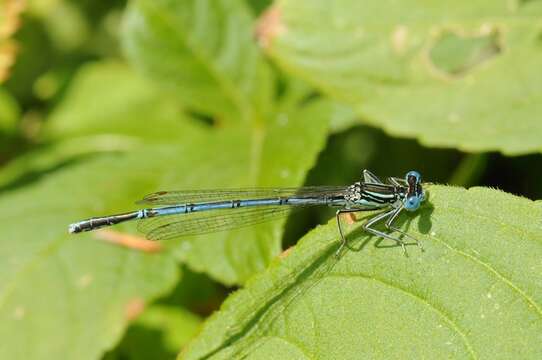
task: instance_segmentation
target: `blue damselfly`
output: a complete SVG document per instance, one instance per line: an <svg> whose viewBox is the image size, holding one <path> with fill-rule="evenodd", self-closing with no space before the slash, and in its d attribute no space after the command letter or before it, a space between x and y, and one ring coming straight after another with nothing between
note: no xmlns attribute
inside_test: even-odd
<svg viewBox="0 0 542 360"><path fill-rule="evenodd" d="M362 180L349 186L324 186L293 188L263 188L183 191L161 191L148 195L137 203L156 206L131 212L108 216L91 218L69 225L69 233L84 232L133 220L140 220L139 229L151 240L161 240L185 236L208 233L247 226L287 215L291 210L318 205L337 207L336 217L341 243L337 255L342 250L346 242L340 219L341 214L373 210L384 210L365 222L363 227L368 233L397 242L406 254L405 244L402 238L390 235L395 232L413 239L420 246L418 241L393 225L402 210L416 211L425 198L420 175L417 171L409 171L403 179L390 176L385 183L369 171L364 169ZM389 233L375 229L374 225L385 220L384 224Z"/></svg>

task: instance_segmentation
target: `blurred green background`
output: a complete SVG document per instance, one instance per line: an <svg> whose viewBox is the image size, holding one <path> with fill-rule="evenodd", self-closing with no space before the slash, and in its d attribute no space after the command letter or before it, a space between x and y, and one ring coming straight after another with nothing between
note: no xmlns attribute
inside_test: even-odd
<svg viewBox="0 0 542 360"><path fill-rule="evenodd" d="M154 190L175 189L348 184L358 180L364 167L382 176L400 176L410 169L419 170L427 181L460 186L484 185L535 200L542 198L542 65L541 2L518 2L512 10L503 4L478 1L458 4L458 10L409 0L392 11L374 1L340 1L334 4L285 1L151 1L3 0L0 10L0 224L0 333L2 358L172 359L197 332L202 321L219 307L224 298L315 225L326 221L332 214L324 209L307 211L285 220L248 229L161 244L157 253L107 243L101 235L68 236L65 230L70 221L132 209L135 201ZM134 224L117 227L113 236L138 235Z"/></svg>

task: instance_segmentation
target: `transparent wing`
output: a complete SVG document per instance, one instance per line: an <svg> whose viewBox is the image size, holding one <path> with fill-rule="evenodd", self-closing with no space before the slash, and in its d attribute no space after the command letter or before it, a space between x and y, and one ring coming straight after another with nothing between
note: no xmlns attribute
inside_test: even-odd
<svg viewBox="0 0 542 360"><path fill-rule="evenodd" d="M282 188L256 188L234 189L200 190L176 191L161 191L147 195L141 200L136 203L140 204L163 205L175 205L187 203L193 203L219 201L253 199L295 196L315 196L324 194L335 195L341 195L345 193L347 188L346 186L318 186L316 187Z"/></svg>
<svg viewBox="0 0 542 360"><path fill-rule="evenodd" d="M215 210L207 212L174 215L144 219L140 220L137 228L144 233L149 240L163 240L186 236L198 235L234 229L248 226L287 216L292 212L307 206L267 206L263 207Z"/></svg>

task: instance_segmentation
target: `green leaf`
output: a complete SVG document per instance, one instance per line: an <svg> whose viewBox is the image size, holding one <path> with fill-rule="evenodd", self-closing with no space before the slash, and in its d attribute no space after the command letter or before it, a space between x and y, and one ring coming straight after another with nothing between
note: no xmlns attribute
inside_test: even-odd
<svg viewBox="0 0 542 360"><path fill-rule="evenodd" d="M428 145L442 147L453 147L472 152L497 150L511 155L542 151L542 73L539 66L542 62L541 31L539 21L542 11L541 2L522 2L515 4L491 1L481 2L463 1L451 7L445 2L422 3L414 0L400 2L341 0L331 3L321 0L280 0L260 20L259 40L269 55L284 69L293 75L301 77L332 97L350 104L365 121L394 135L413 137Z"/></svg>
<svg viewBox="0 0 542 360"><path fill-rule="evenodd" d="M183 109L175 100L173 94L160 91L150 82L138 75L124 63L111 61L88 64L80 69L72 81L72 89L61 104L56 108L48 122L45 132L45 138L52 142L73 139L80 147L82 140L89 144L84 151L107 151L135 149L146 144L159 144L176 142L185 129L188 118L182 114Z"/></svg>
<svg viewBox="0 0 542 360"><path fill-rule="evenodd" d="M135 301L147 302L168 291L178 278L177 258L183 259L193 268L207 273L227 284L240 283L257 271L262 270L280 250L281 223L267 224L252 229L159 243L163 250L157 254L142 253L99 241L105 235L98 233L67 235L67 225L80 219L134 209L134 202L150 192L165 189L182 189L218 187L300 185L324 143L331 106L322 101L311 101L281 109L266 123L257 128L235 127L222 128L205 125L184 115L168 94L145 87L145 82L117 63L92 64L82 70L65 96L65 101L52 115L45 130L49 145L10 164L10 180L0 188L0 224L4 237L0 245L0 291L0 335L4 340L0 350L0 358L96 358L118 341L128 321L124 312ZM123 236L137 231L135 223L112 228Z"/></svg>
<svg viewBox="0 0 542 360"><path fill-rule="evenodd" d="M0 137L4 133L10 133L14 132L18 119L19 121L20 110L18 105L15 99L4 89L0 87Z"/></svg>
<svg viewBox="0 0 542 360"><path fill-rule="evenodd" d="M79 216L84 217L126 210L133 207L132 203L148 193L164 189L179 189L300 185L325 141L328 119L334 105L319 101L287 104L285 108L280 107L267 124L252 128L234 127L223 129L201 125L183 115L167 93L151 91L142 80L118 64L107 63L91 65L83 69L74 82L74 88L48 122L47 137L56 140L55 145L23 162L29 166L13 164L7 187L21 179L30 178L22 169L37 165L41 172L50 172L72 163L85 160L91 153L113 151L122 153L108 159L94 159L88 171L97 175L83 176L87 183L73 179L81 189L92 189L91 193L78 199L73 205L82 210ZM174 241L167 243L196 270L207 272L217 279L228 284L242 282L256 271L263 269L270 259L280 251L281 223L262 225L253 229L240 230L180 241L183 246ZM115 193L101 185L106 183L116 187ZM111 169L124 169L116 172L111 179ZM31 179L40 179L35 173ZM133 224L127 228L135 231Z"/></svg>
<svg viewBox="0 0 542 360"><path fill-rule="evenodd" d="M185 124L190 120L182 114L182 109L169 94L159 91L147 81L136 74L124 64L120 62L108 61L109 62L91 63L81 68L73 78L71 86L64 99L48 119L43 132L43 146L36 151L21 155L14 161L3 167L0 173L0 190L24 185L40 179L41 174L46 174L96 153L131 151L141 149L149 144L172 143L176 142L180 136L190 130Z"/></svg>
<svg viewBox="0 0 542 360"><path fill-rule="evenodd" d="M488 160L487 154L472 154L464 157L457 167L448 182L453 185L467 187L479 182L487 166Z"/></svg>
<svg viewBox="0 0 542 360"><path fill-rule="evenodd" d="M454 358L507 359L517 357L519 348L523 358L535 359L542 357L542 261L542 207L539 203L487 188L464 189L434 185L429 187L429 200L416 214L400 216L401 227L424 243L425 252L420 252L416 246L408 246L409 257L403 256L401 248L389 243L369 238L358 226L349 236L350 249L337 259L334 255L339 243L335 221L319 227L304 237L288 256L275 262L267 271L253 278L244 289L232 295L223 305L220 311L207 321L202 332L179 357L184 359L281 358L383 358Z"/></svg>
<svg viewBox="0 0 542 360"><path fill-rule="evenodd" d="M186 141L186 155L181 166L189 171L189 175L177 172L167 182L155 188L173 188L174 184L178 189L227 187L267 187L298 186L302 184L308 170L313 166L317 154L324 145L327 132L328 119L333 107L330 103L317 101L305 105L300 108L279 112L268 126L249 130L224 131L212 137L208 136L197 138L193 141ZM264 269L271 258L280 253L283 221L280 221L248 228L202 236L184 243L192 246L181 249L181 255L194 270L207 272L216 279L228 285L243 282L256 272ZM193 151L197 148L197 156Z"/></svg>
<svg viewBox="0 0 542 360"><path fill-rule="evenodd" d="M3 233L3 239L0 243L0 256L4 259L0 264L0 335L4 339L0 348L0 358L51 359L68 358L93 359L99 356L119 339L129 319L132 308L148 301L168 291L178 279L178 271L174 259L166 253L150 254L122 248L98 241L78 239L67 234L66 225L76 216L81 216L83 212L76 210L78 199L91 196L88 190L78 189L77 183L88 184L83 178L93 176L82 167L54 176L50 176L35 186L28 186L25 190L3 194L0 203L0 223Z"/></svg>
<svg viewBox="0 0 542 360"><path fill-rule="evenodd" d="M242 0L222 0L218 1L194 0L180 2L168 0L138 0L132 2L125 19L124 46L131 61L156 81L171 87L176 91L179 100L195 110L229 122L250 121L259 120L268 110L272 93L271 71L262 60L253 38L251 29L253 20L249 9Z"/></svg>

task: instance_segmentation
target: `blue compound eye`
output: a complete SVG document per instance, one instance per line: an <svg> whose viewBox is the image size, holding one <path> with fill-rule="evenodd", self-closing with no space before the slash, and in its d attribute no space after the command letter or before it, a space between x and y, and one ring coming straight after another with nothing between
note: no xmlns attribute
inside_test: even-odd
<svg viewBox="0 0 542 360"><path fill-rule="evenodd" d="M409 182L409 178L415 178L415 183L420 183L421 181L421 175L419 172L415 171L410 171L406 174L405 179L405 180L408 184Z"/></svg>
<svg viewBox="0 0 542 360"><path fill-rule="evenodd" d="M414 211L418 209L420 205L421 201L420 197L419 197L415 195L414 196L410 196L405 199L404 202L404 208L409 211Z"/></svg>

